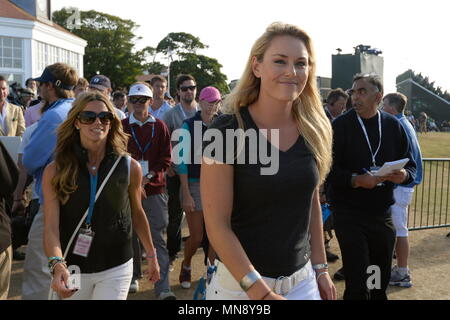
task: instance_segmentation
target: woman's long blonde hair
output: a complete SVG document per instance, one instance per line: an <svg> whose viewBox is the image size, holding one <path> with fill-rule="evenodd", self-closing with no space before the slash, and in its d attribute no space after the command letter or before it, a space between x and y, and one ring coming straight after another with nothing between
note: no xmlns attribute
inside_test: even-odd
<svg viewBox="0 0 450 320"><path fill-rule="evenodd" d="M296 26L279 22L275 22L270 25L262 36L257 40L253 46L243 74L233 91L228 95L224 102L223 112L235 114L237 118L240 128L244 129L243 121L239 111L241 107L248 106L256 102L259 96L261 80L254 75L252 67L252 60L255 56L259 62L263 61L264 55L274 38L280 36L290 36L299 39L305 43L309 56L309 70L307 82L303 91L300 95L293 103L292 111L300 132L314 155L319 170L320 182L324 181L330 169L332 160L332 131L330 123L324 111L317 86L316 73L316 64L314 51L311 38L302 30Z"/></svg>
<svg viewBox="0 0 450 320"><path fill-rule="evenodd" d="M75 146L80 144L80 139L79 132L75 127L75 123L80 112L84 110L88 103L95 101L103 102L106 106L109 112L114 113L114 118L111 122L107 139L107 143L117 155L126 155L127 151L128 135L123 131L122 124L115 111L113 106L107 97L99 92L88 92L82 94L75 100L66 120L57 130L57 143L55 151L55 163L56 167L55 174L51 182L57 196L62 204L66 204L70 196L78 187L76 183L79 169L79 161L75 151Z"/></svg>

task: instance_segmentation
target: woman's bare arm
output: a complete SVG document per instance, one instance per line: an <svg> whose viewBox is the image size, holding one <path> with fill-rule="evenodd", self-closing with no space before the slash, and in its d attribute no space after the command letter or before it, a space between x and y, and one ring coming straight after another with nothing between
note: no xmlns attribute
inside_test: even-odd
<svg viewBox="0 0 450 320"><path fill-rule="evenodd" d="M311 260L312 264L324 264L327 262L324 242L323 231L322 214L320 202L319 188L316 188L313 197L311 212L310 228L311 240L310 238L311 250ZM322 274L318 280L319 290L323 299L332 300L336 300L336 290L329 275L330 274ZM322 269L320 270L316 270L316 274L319 275L323 272L328 272L328 269Z"/></svg>

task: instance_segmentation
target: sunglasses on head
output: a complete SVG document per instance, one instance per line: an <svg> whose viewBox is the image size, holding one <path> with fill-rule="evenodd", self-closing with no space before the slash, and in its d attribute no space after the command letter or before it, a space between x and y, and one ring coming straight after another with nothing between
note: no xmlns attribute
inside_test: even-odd
<svg viewBox="0 0 450 320"><path fill-rule="evenodd" d="M80 112L77 118L83 124L93 124L96 120L98 117L102 124L107 125L105 124L110 124L110 122L114 119L114 115L110 112L101 112L97 114L97 113L90 111L82 111L84 112Z"/></svg>
<svg viewBox="0 0 450 320"><path fill-rule="evenodd" d="M129 101L133 104L140 103L140 104L144 104L151 98L147 97L129 97Z"/></svg>
<svg viewBox="0 0 450 320"><path fill-rule="evenodd" d="M185 87L180 87L180 90L183 92L187 92L188 90L193 91L196 89L196 86L187 86Z"/></svg>

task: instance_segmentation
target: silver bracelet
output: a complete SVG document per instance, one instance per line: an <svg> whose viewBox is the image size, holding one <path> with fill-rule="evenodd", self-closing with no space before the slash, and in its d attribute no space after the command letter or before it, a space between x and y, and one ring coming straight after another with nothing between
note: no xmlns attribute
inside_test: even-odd
<svg viewBox="0 0 450 320"><path fill-rule="evenodd" d="M328 274L328 272L326 271L324 272L322 272L317 275L316 280L317 281L318 281L320 277L326 274Z"/></svg>
<svg viewBox="0 0 450 320"><path fill-rule="evenodd" d="M316 264L312 265L313 269L315 270L328 269L328 264L326 263L322 263L324 264Z"/></svg>
<svg viewBox="0 0 450 320"><path fill-rule="evenodd" d="M262 279L261 275L255 270L254 270L250 272L241 279L239 283L244 292L247 292L254 284L256 282L261 279Z"/></svg>

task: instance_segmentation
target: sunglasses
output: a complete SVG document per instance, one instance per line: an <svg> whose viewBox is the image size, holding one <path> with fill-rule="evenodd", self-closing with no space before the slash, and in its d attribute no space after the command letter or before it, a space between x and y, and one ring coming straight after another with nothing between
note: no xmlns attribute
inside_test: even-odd
<svg viewBox="0 0 450 320"><path fill-rule="evenodd" d="M83 124L88 124L86 125L93 124L96 120L98 117L102 124L107 125L105 124L110 124L110 123L114 118L114 117L113 113L109 112L101 112L97 114L97 113L90 111L82 111L84 112L80 112L77 118Z"/></svg>
<svg viewBox="0 0 450 320"><path fill-rule="evenodd" d="M147 97L129 97L129 101L133 104L138 104L136 103L144 104L151 98Z"/></svg>
<svg viewBox="0 0 450 320"><path fill-rule="evenodd" d="M222 104L222 100L218 100L214 102L207 102L208 104L208 106L212 107L216 107L221 105Z"/></svg>
<svg viewBox="0 0 450 320"><path fill-rule="evenodd" d="M187 92L188 90L192 91L196 90L196 86L188 86L186 87L180 87L180 90L183 92Z"/></svg>

